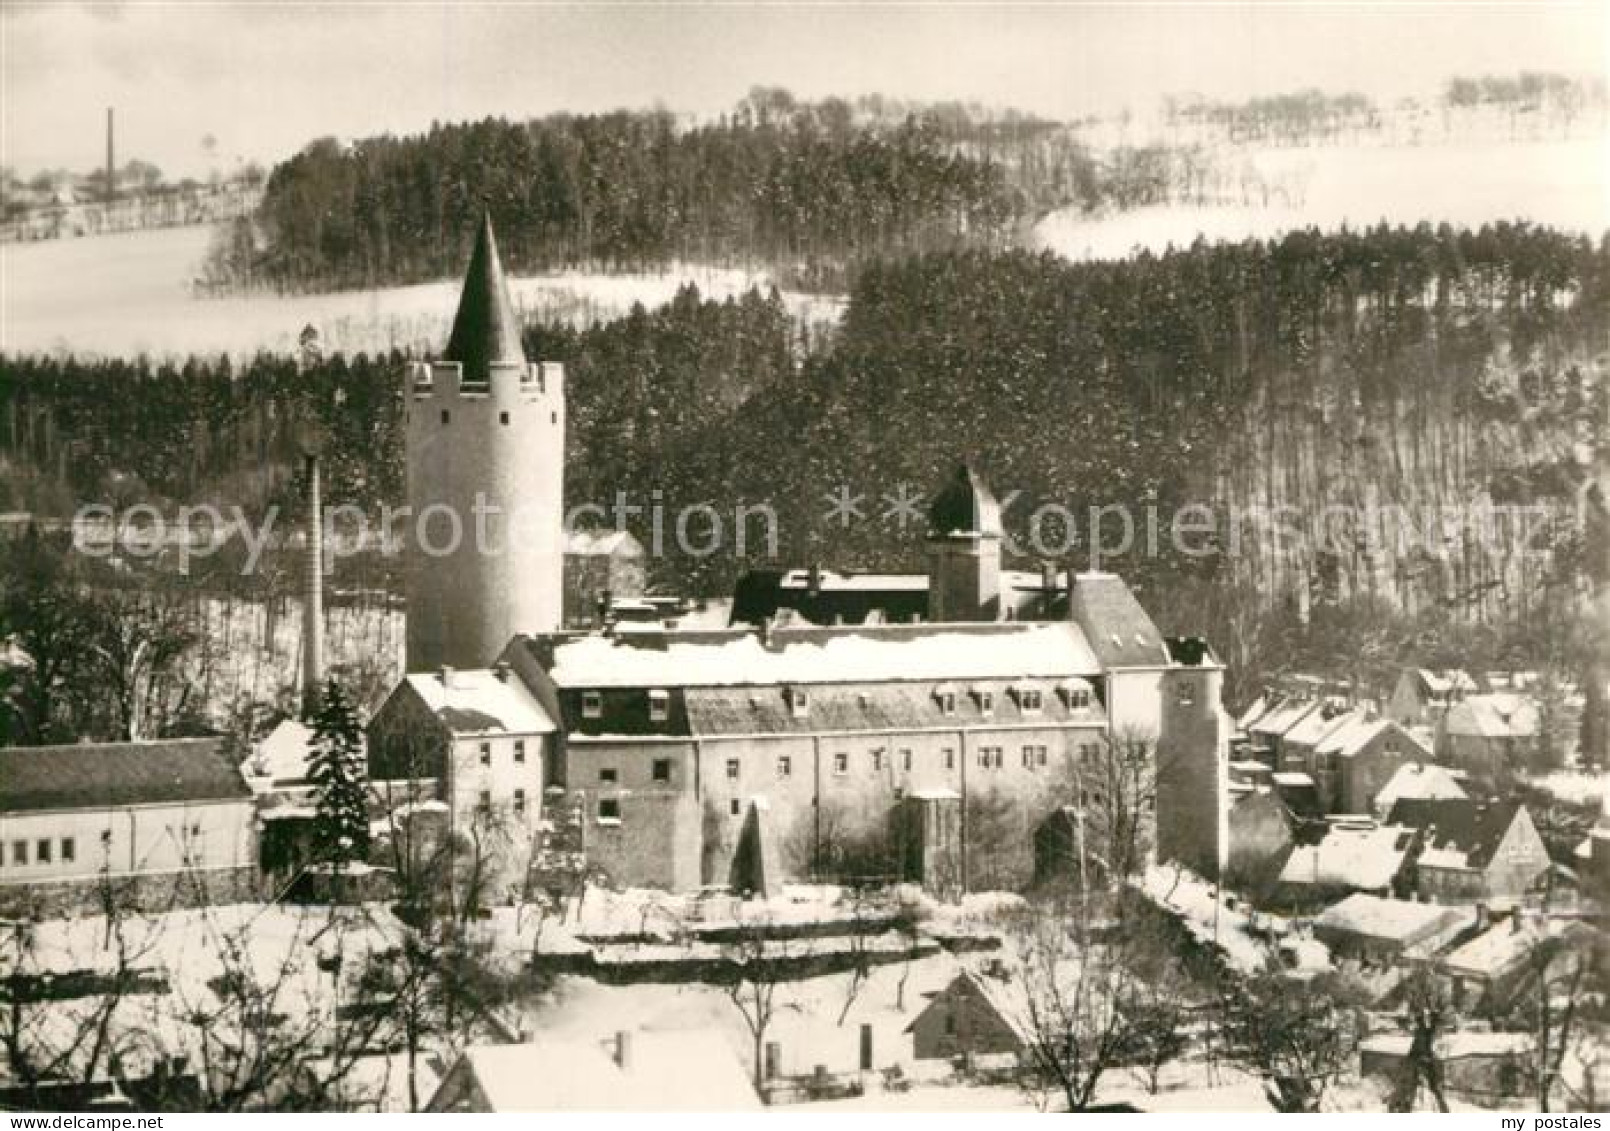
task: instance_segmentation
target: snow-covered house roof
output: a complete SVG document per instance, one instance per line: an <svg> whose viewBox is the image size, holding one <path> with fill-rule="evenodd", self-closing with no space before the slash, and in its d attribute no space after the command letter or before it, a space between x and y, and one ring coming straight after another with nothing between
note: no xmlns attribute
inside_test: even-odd
<svg viewBox="0 0 1610 1131"><path fill-rule="evenodd" d="M564 540L564 553L568 555L589 556L617 556L644 557L645 551L640 541L627 530L573 530L566 533Z"/></svg>
<svg viewBox="0 0 1610 1131"><path fill-rule="evenodd" d="M1351 718L1352 713L1329 701L1321 701L1317 709L1306 712L1283 734L1283 741L1287 744L1299 744L1315 747L1334 730Z"/></svg>
<svg viewBox="0 0 1610 1131"><path fill-rule="evenodd" d="M590 1111L759 1111L760 1104L747 1075L727 1040L715 1030L692 1029L676 1031L637 1031L626 1034L627 1050L616 1056L615 1041L566 1040L547 1036L522 1044L469 1047L461 1054L428 1106L431 1111L478 1110L493 1112Z"/></svg>
<svg viewBox="0 0 1610 1131"><path fill-rule="evenodd" d="M313 729L298 718L283 719L257 743L242 769L247 778L269 788L305 785L307 781L308 760L314 733Z"/></svg>
<svg viewBox="0 0 1610 1131"><path fill-rule="evenodd" d="M1417 667L1413 672L1425 690L1435 695L1444 697L1452 693L1471 693L1479 690L1476 681L1465 671L1458 669L1449 669L1437 670Z"/></svg>
<svg viewBox="0 0 1610 1131"><path fill-rule="evenodd" d="M1285 701L1272 709L1250 726L1249 733L1260 736L1271 737L1283 736L1297 722L1311 712L1317 711L1321 705L1321 701L1308 699L1294 699Z"/></svg>
<svg viewBox="0 0 1610 1131"><path fill-rule="evenodd" d="M1378 715L1366 708L1359 708L1345 716L1321 738L1316 747L1318 754L1332 754L1344 759L1352 757L1383 733L1389 731L1401 736L1408 749L1404 750L1405 756L1429 758L1431 752L1396 722Z"/></svg>
<svg viewBox="0 0 1610 1131"><path fill-rule="evenodd" d="M1529 697L1506 692L1468 696L1450 708L1442 724L1445 734L1456 737L1504 738L1534 738L1540 733L1540 717L1536 702Z"/></svg>
<svg viewBox="0 0 1610 1131"><path fill-rule="evenodd" d="M1474 919L1474 914L1467 909L1388 898L1357 892L1322 912L1314 921L1316 931L1350 934L1376 941L1394 943L1406 949L1434 946L1437 941L1449 937Z"/></svg>
<svg viewBox="0 0 1610 1131"><path fill-rule="evenodd" d="M495 734L549 734L557 729L552 719L518 676L505 669L447 669L437 673L413 673L405 677L406 683L451 732L457 735Z"/></svg>
<svg viewBox="0 0 1610 1131"><path fill-rule="evenodd" d="M1268 694L1262 694L1257 697L1242 713L1235 721L1236 731L1246 733L1251 727L1274 707L1275 703Z"/></svg>
<svg viewBox="0 0 1610 1131"><path fill-rule="evenodd" d="M1296 846L1287 859L1279 878L1282 884L1353 889L1359 891L1379 891L1387 889L1403 869L1414 842L1414 833L1410 829L1353 821L1332 825L1318 844Z"/></svg>
<svg viewBox="0 0 1610 1131"><path fill-rule="evenodd" d="M582 635L518 640L522 647L552 651L546 670L557 686L574 688L645 687L654 688L764 686L831 683L1039 678L1052 679L1100 674L1100 666L1083 632L1075 623L997 623L835 628L804 626L774 630L766 641L753 631L652 633L645 636Z"/></svg>
<svg viewBox="0 0 1610 1131"><path fill-rule="evenodd" d="M1489 981L1503 977L1523 964L1541 944L1563 932L1560 927L1543 922L1513 919L1495 925L1451 952L1441 960L1441 965L1448 974L1481 979Z"/></svg>
<svg viewBox="0 0 1610 1131"><path fill-rule="evenodd" d="M1468 795L1446 768L1435 764L1423 762L1409 762L1399 767L1378 793L1375 800L1376 812L1385 816L1401 800L1468 800Z"/></svg>

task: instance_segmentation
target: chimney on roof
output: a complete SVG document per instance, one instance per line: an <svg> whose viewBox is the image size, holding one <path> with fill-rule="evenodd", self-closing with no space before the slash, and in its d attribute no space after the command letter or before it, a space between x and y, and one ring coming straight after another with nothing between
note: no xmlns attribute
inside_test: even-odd
<svg viewBox="0 0 1610 1131"><path fill-rule="evenodd" d="M499 660L494 666L494 674L498 681L507 684L510 671L510 665L507 661Z"/></svg>
<svg viewBox="0 0 1610 1131"><path fill-rule="evenodd" d="M615 1061L618 1067L624 1071L632 1069L632 1062L631 1033L625 1030L621 1030L616 1033L615 1048Z"/></svg>
<svg viewBox="0 0 1610 1131"><path fill-rule="evenodd" d="M443 664L439 669L438 676L439 680L443 687L451 687L454 670L452 666Z"/></svg>
<svg viewBox="0 0 1610 1131"><path fill-rule="evenodd" d="M814 598L820 594L822 579L822 570L819 562L813 562L808 569L807 578L807 589L808 595Z"/></svg>
<svg viewBox="0 0 1610 1131"><path fill-rule="evenodd" d="M106 114L106 201L110 204L115 198L116 188L114 152L114 111L113 107L108 107Z"/></svg>

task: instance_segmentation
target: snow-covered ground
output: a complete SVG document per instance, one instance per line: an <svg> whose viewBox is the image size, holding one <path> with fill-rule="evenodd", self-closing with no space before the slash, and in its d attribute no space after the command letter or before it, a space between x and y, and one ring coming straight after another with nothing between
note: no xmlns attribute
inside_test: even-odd
<svg viewBox="0 0 1610 1131"><path fill-rule="evenodd" d="M457 300L456 280L382 289L299 296L257 295L220 298L196 298L191 289L212 237L212 228L197 226L0 246L0 349L13 352L63 350L107 355L209 353L246 355L261 349L290 352L306 324L319 329L326 350L373 351L395 347L437 351L444 345ZM721 299L772 285L764 273L687 264L652 273L559 273L510 279L514 301L527 317L581 324L620 317L638 302L651 309L669 302L683 282L693 282L705 297ZM837 321L842 300L786 291L782 296L795 317L808 324Z"/></svg>
<svg viewBox="0 0 1610 1131"><path fill-rule="evenodd" d="M1515 142L1460 142L1411 146L1347 146L1253 149L1222 157L1225 187L1246 204L1217 206L1164 205L1090 217L1073 208L1050 215L1035 228L1036 244L1075 260L1124 258L1140 247L1155 252L1191 244L1199 236L1212 241L1266 238L1311 225L1330 230L1346 224L1355 229L1385 222L1412 226L1422 221L1474 227L1490 221L1523 219L1597 237L1610 230L1610 138L1601 135L1562 140Z"/></svg>

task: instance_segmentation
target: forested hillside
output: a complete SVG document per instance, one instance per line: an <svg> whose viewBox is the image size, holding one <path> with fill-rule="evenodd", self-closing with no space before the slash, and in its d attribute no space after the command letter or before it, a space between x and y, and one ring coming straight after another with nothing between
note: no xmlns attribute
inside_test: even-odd
<svg viewBox="0 0 1610 1131"><path fill-rule="evenodd" d="M522 123L495 119L433 128L426 136L369 138L344 148L333 141L317 141L272 171L260 215L261 250L243 238L221 248L212 270L225 280L266 282L277 287L324 289L416 281L455 274L467 253L466 239L483 207L491 209L508 267L520 272L582 264L622 269L679 260L773 262L797 281L842 284L845 267L868 256L1001 242L1029 210L1029 200L1008 178L1002 150L1020 152L1052 131L1050 124L1017 120L1009 135L955 116L885 121L838 101L798 104L783 92L756 92L728 117L689 127L664 110L584 116L559 115ZM1076 163L1085 159L1069 144L1063 158Z"/></svg>
<svg viewBox="0 0 1610 1131"><path fill-rule="evenodd" d="M1294 235L1275 243L1207 246L1120 262L1073 264L1049 255L973 251L927 255L864 270L835 341L799 358L787 314L773 297L714 304L686 291L669 307L589 329L529 327L528 354L569 364L572 413L567 485L570 503L661 500L669 511L692 504L770 503L779 515L783 559L866 567L918 567L921 534L880 519L885 492L930 490L962 459L974 461L1009 504L1008 525L1020 538L1039 504L1058 503L1082 523L1090 506L1156 507L1165 524L1177 506L1200 501L1225 514L1244 516L1237 543L1202 556L1138 550L1114 561L1179 628L1215 620L1215 639L1253 651L1258 633L1233 621L1364 601L1490 625L1523 623L1552 594L1568 593L1588 558L1569 524L1542 533L1541 553L1524 556L1512 537L1459 529L1415 545L1372 545L1345 523L1331 543L1285 533L1256 516L1287 504L1306 517L1327 506L1478 510L1489 502L1573 507L1604 445L1610 245L1513 224L1471 231L1421 229ZM224 361L183 365L6 358L0 391L12 508L87 499L290 501L289 441L309 414L333 432L332 496L372 506L399 496L401 358L330 359L303 373L288 360L262 357L236 373ZM724 552L694 559L669 546L655 578L676 590L720 594L746 564ZM866 518L845 528L829 514L829 494L844 486L863 496ZM1089 561L1088 529L1069 541L1053 519L1040 533L1067 561Z"/></svg>

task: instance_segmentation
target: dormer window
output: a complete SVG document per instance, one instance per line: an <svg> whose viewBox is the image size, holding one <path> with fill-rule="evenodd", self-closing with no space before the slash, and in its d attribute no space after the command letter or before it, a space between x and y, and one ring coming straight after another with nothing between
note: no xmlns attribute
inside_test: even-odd
<svg viewBox="0 0 1610 1131"><path fill-rule="evenodd" d="M1086 682L1078 679L1066 681L1059 685L1066 702L1070 711L1080 711L1087 710L1091 705L1091 690Z"/></svg>
<svg viewBox="0 0 1610 1131"><path fill-rule="evenodd" d="M946 685L941 685L935 692L935 698L940 711L945 716L953 716L956 712L956 693L953 687Z"/></svg>
<svg viewBox="0 0 1610 1131"><path fill-rule="evenodd" d="M1017 695L1020 709L1027 713L1037 712L1041 711L1043 706L1042 693L1038 688L1025 688L1018 689Z"/></svg>
<svg viewBox="0 0 1610 1131"><path fill-rule="evenodd" d="M669 715L669 696L667 691L656 689L648 692L649 710L650 721L663 722L667 720Z"/></svg>
<svg viewBox="0 0 1610 1131"><path fill-rule="evenodd" d="M582 698L582 714L584 719L599 719L602 714L602 699L601 692L595 690L583 691Z"/></svg>
<svg viewBox="0 0 1610 1131"><path fill-rule="evenodd" d="M988 689L977 689L975 693L977 698L980 713L986 716L993 714L994 696L993 691Z"/></svg>
<svg viewBox="0 0 1610 1131"><path fill-rule="evenodd" d="M796 687L788 690L787 695L788 702L793 716L797 718L805 717L809 711L809 695L806 689Z"/></svg>

